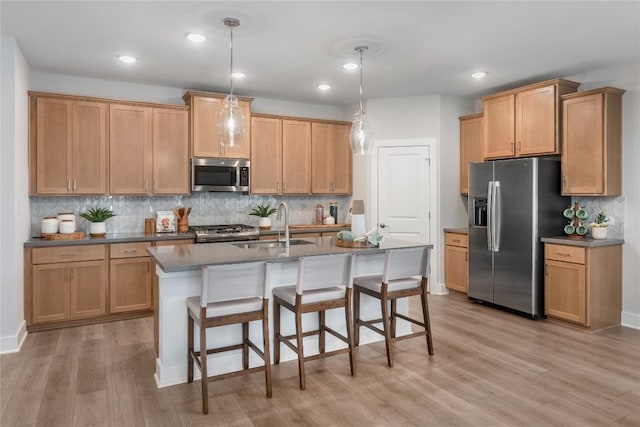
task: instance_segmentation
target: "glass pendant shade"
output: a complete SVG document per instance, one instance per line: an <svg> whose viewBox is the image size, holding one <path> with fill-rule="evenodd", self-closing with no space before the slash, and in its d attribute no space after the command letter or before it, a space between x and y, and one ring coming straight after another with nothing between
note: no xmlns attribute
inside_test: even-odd
<svg viewBox="0 0 640 427"><path fill-rule="evenodd" d="M220 144L225 147L232 148L240 147L244 144L245 134L245 117L239 104L237 96L232 95L228 95L224 100L219 113L217 129L220 140Z"/></svg>
<svg viewBox="0 0 640 427"><path fill-rule="evenodd" d="M366 114L362 109L356 114L352 124L350 134L350 144L353 154L370 154L373 146L373 130L367 119Z"/></svg>

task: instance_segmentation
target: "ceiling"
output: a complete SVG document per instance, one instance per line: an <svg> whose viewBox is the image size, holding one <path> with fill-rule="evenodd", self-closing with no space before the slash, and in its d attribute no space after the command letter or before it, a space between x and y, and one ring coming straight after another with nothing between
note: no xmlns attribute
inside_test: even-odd
<svg viewBox="0 0 640 427"><path fill-rule="evenodd" d="M33 71L47 72L199 90L228 92L229 32L222 22L224 17L237 17L241 23L234 33L234 70L246 72L247 77L234 83L237 94L319 104L344 105L357 102L359 73L345 71L340 64L357 60L356 45L368 45L369 49L364 56L364 96L369 98L437 94L476 97L496 91L550 78L569 76L615 64L640 63L640 1L491 2L371 1L208 1L4 1L0 2L1 34L14 36ZM207 36L206 42L196 45L184 38L187 32L198 32ZM115 58L123 53L139 58L135 64L123 64ZM489 71L484 80L473 80L469 74L479 70ZM323 81L333 85L329 92L320 92L315 86Z"/></svg>

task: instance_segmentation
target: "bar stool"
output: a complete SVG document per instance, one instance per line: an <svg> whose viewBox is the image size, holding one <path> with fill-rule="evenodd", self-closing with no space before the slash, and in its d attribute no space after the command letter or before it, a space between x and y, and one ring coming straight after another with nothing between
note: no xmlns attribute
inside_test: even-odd
<svg viewBox="0 0 640 427"><path fill-rule="evenodd" d="M393 358L391 346L391 342L426 335L429 356L434 354L427 298L427 275L431 249L427 247L392 249L386 251L382 275L358 277L354 279L354 305L355 329L354 333L355 345L359 345L359 327L364 326L384 336L385 340L388 366L393 367ZM396 312L396 299L420 294L422 303L423 323ZM364 321L360 317L360 293L379 299L381 304L382 318ZM411 322L424 328L425 330L405 335L396 338L396 324L398 318ZM383 331L372 325L383 322ZM390 300L390 313L387 305Z"/></svg>
<svg viewBox="0 0 640 427"><path fill-rule="evenodd" d="M334 254L299 258L298 266L297 281L295 286L278 287L273 289L274 301L274 323L275 335L274 364L280 364L280 343L284 344L297 354L299 371L299 381L300 389L305 390L305 375L304 362L344 353L349 352L351 376L355 375L355 358L352 331L351 295L352 291L354 259L354 254ZM325 310L344 307L347 337L325 325ZM296 335L280 336L280 311L282 306L295 314ZM304 357L303 337L319 335L319 354ZM302 327L302 313L318 312L318 330L303 332ZM327 352L325 348L325 338L326 332L345 342L349 347ZM296 339L296 346L290 341Z"/></svg>
<svg viewBox="0 0 640 427"><path fill-rule="evenodd" d="M208 381L218 380L257 371L264 371L267 397L272 397L269 340L268 315L269 300L267 294L269 279L270 264L263 262L204 266L202 270L203 277L200 296L187 298L188 318L188 383L193 382L194 362L200 370L201 374L203 414L208 414ZM242 348L243 370L208 377L207 354L225 352ZM206 336L207 328L234 324L242 323L242 343L223 347L208 348ZM249 338L249 321L262 320L263 347L261 351ZM264 366L249 368L249 347L264 360ZM194 326L196 322L199 327L200 351L194 351Z"/></svg>

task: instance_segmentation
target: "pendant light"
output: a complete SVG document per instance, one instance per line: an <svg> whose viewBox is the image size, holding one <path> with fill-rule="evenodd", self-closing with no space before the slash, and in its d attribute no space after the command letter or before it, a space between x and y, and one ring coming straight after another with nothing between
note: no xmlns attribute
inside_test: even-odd
<svg viewBox="0 0 640 427"><path fill-rule="evenodd" d="M354 49L360 54L360 106L360 110L356 113L351 127L350 136L350 143L353 154L368 154L371 152L373 145L373 131L371 126L367 120L362 101L363 96L362 77L363 73L362 68L362 62L363 52L369 48L366 46L359 46Z"/></svg>
<svg viewBox="0 0 640 427"><path fill-rule="evenodd" d="M233 93L233 31L234 27L238 27L240 24L239 20L235 18L225 18L223 21L230 31L230 70L229 74L230 84L230 93L223 101L222 109L220 109L217 128L221 147L236 148L244 144L245 132L245 118L239 105L238 99Z"/></svg>

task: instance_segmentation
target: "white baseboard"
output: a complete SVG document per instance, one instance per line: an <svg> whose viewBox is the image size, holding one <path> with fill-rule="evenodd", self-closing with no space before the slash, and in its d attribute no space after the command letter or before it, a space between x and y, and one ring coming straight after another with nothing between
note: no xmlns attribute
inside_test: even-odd
<svg viewBox="0 0 640 427"><path fill-rule="evenodd" d="M435 284L431 284L429 290L430 294L435 295L444 295L449 294L449 290L446 287L444 283L439 283Z"/></svg>
<svg viewBox="0 0 640 427"><path fill-rule="evenodd" d="M622 311L622 315L621 318L621 322L622 326L640 330L640 315L635 313L627 312Z"/></svg>
<svg viewBox="0 0 640 427"><path fill-rule="evenodd" d="M18 328L16 334L8 336L0 337L0 354L14 353L19 352L26 338L27 334L26 325L26 321L23 320Z"/></svg>

